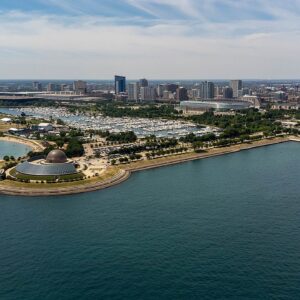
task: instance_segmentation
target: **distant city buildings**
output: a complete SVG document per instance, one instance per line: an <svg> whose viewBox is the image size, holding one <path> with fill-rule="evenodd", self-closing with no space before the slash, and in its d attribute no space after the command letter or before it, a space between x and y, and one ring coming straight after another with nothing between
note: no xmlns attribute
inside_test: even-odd
<svg viewBox="0 0 300 300"><path fill-rule="evenodd" d="M225 80L199 82L191 80L180 81L176 82L158 81L150 82L145 78L126 83L126 77L116 75L114 81L110 80L97 81L97 80L87 82L79 80L73 82L57 80L53 82L45 81L41 82L37 81L24 83L4 84L0 85L0 93L3 97L8 98L21 99L33 97L64 100L87 97L92 100L116 100L122 102L128 101L141 102L152 102L173 103L191 100L207 102L230 102L248 102L254 107L271 107L274 103L282 105L286 103L300 103L300 92L299 88L300 82L296 80L292 81L247 81L244 83L240 79L227 81Z"/></svg>
<svg viewBox="0 0 300 300"><path fill-rule="evenodd" d="M115 77L115 94L117 95L123 93L127 92L126 91L126 77L117 75Z"/></svg>
<svg viewBox="0 0 300 300"><path fill-rule="evenodd" d="M231 80L230 83L230 87L232 88L233 92L233 98L240 98L238 97L242 96L242 92L241 92L243 87L242 80Z"/></svg>

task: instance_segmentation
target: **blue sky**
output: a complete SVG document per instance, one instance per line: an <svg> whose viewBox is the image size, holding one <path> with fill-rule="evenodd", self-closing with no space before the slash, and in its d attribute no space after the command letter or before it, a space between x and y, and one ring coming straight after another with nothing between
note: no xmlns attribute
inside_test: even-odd
<svg viewBox="0 0 300 300"><path fill-rule="evenodd" d="M298 57L300 48L299 36L300 32L299 26L300 0L123 0L0 0L0 78L110 78L116 73L121 73L131 78L147 77L154 78L300 78L300 65Z"/></svg>

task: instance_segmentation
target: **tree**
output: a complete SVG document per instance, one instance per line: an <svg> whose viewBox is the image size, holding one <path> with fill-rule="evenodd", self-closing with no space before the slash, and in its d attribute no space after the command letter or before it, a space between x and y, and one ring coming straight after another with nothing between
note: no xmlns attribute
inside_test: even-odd
<svg viewBox="0 0 300 300"><path fill-rule="evenodd" d="M84 154L84 150L83 145L77 140L79 139L74 138L70 140L67 147L66 152L65 152L68 157L73 157L82 156Z"/></svg>

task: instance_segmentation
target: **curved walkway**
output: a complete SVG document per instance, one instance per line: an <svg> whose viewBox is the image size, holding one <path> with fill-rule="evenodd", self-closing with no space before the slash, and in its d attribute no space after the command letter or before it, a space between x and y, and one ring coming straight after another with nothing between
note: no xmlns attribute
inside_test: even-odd
<svg viewBox="0 0 300 300"><path fill-rule="evenodd" d="M66 195L83 193L103 189L119 184L124 181L128 179L130 175L130 172L124 170L120 170L119 172L112 177L106 180L99 182L89 183L91 184L85 183L79 184L75 186L63 187L57 187L59 188L52 187L47 190L47 187L41 188L20 187L6 186L0 186L0 194L20 196L37 196Z"/></svg>

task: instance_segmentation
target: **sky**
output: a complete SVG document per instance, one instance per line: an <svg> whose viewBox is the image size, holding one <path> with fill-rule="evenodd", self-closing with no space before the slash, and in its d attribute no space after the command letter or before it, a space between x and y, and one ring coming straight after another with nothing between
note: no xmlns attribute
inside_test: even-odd
<svg viewBox="0 0 300 300"><path fill-rule="evenodd" d="M110 79L116 74L124 75L131 79L145 78L158 79L300 79L300 0L76 0L0 0L0 79Z"/></svg>

